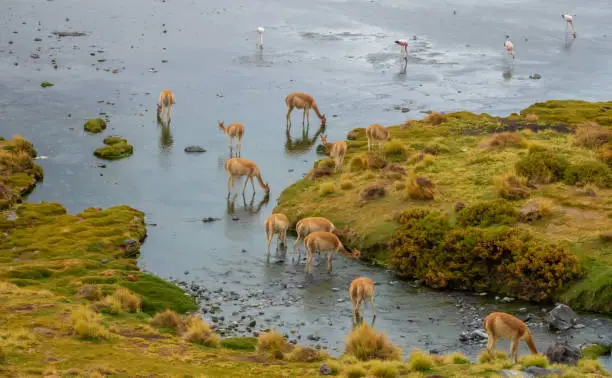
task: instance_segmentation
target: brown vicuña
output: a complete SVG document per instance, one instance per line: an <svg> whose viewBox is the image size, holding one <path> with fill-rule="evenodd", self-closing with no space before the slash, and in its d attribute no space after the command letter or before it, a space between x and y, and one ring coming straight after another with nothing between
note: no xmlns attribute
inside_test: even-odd
<svg viewBox="0 0 612 378"><path fill-rule="evenodd" d="M376 319L376 314L374 304L374 284L373 280L367 277L360 277L353 280L349 288L349 294L351 301L353 309L353 315L354 323L357 323L357 318L359 314L360 307L361 307L367 299L370 303L373 314L373 318ZM365 305L364 310L365 312Z"/></svg>
<svg viewBox="0 0 612 378"><path fill-rule="evenodd" d="M264 183L262 179L260 170L254 162L243 158L229 158L224 165L225 169L228 173L228 197L230 193L230 184L236 192L235 180L237 177L246 176L242 192L243 196L249 179L252 185L253 191L255 194L255 188L253 178L256 177L260 186L263 188L266 193L269 193L270 189L269 185Z"/></svg>
<svg viewBox="0 0 612 378"><path fill-rule="evenodd" d="M240 156L242 144L242 138L244 134L244 128L243 124L239 123L233 123L225 127L223 121L218 121L218 126L225 134L229 136L230 140L230 151L233 151L234 138L236 138L236 149L238 156Z"/></svg>
<svg viewBox="0 0 612 378"><path fill-rule="evenodd" d="M335 163L335 167L336 171L342 171L344 159L348 148L347 142L343 141L338 141L334 143L328 143L326 135L321 135L321 141L323 145L326 149L330 157L334 159Z"/></svg>
<svg viewBox="0 0 612 378"><path fill-rule="evenodd" d="M166 123L169 124L170 122L172 105L175 104L175 97L172 91L168 89L164 89L160 94L159 98L159 102L157 106L157 114L162 123L164 119L164 113L166 113Z"/></svg>
<svg viewBox="0 0 612 378"><path fill-rule="evenodd" d="M312 274L312 260L315 252L317 251L322 254L327 252L328 256L328 273L332 273L332 257L334 252L341 253L347 257L356 258L356 259L360 257L360 253L357 249L350 252L346 250L342 243L336 235L330 232L322 231L318 231L309 234L304 240L304 244L307 252L307 260L306 262L308 274Z"/></svg>
<svg viewBox="0 0 612 378"><path fill-rule="evenodd" d="M267 244L267 256L269 259L270 253L270 248L271 242L275 234L278 234L278 241L281 241L283 245L286 245L286 234L288 229L290 225L290 222L287 216L281 213L274 213L269 216L265 221L264 226L266 234Z"/></svg>
<svg viewBox="0 0 612 378"><path fill-rule="evenodd" d="M376 142L378 142L379 148L380 153L382 154L383 142L391 139L391 135L387 128L379 124L371 124L366 128L365 132L368 142L368 153L371 149L372 145Z"/></svg>
<svg viewBox="0 0 612 378"><path fill-rule="evenodd" d="M308 217L301 220L297 222L296 227L297 238L293 246L292 253L292 259L295 255L296 248L299 248L299 242L311 233L313 232L322 231L333 232L335 228L334 224L326 218L322 217Z"/></svg>
<svg viewBox="0 0 612 378"><path fill-rule="evenodd" d="M515 363L518 358L518 348L520 341L525 341L533 354L538 354L537 350L531 333L527 325L519 319L506 313L500 312L493 312L486 317L484 321L484 328L488 335L487 351L491 357L493 357L496 343L500 338L510 339L510 357Z"/></svg>
<svg viewBox="0 0 612 378"><path fill-rule="evenodd" d="M321 121L321 125L324 126L326 123L326 118L324 114L320 113L316 102L312 96L305 93L299 92L293 92L286 97L286 104L288 108L286 116L287 122L287 127L290 128L291 126L291 118L290 120L291 113L294 108L303 109L303 126L305 118L308 125L309 123L309 113L310 109L313 109L318 117Z"/></svg>

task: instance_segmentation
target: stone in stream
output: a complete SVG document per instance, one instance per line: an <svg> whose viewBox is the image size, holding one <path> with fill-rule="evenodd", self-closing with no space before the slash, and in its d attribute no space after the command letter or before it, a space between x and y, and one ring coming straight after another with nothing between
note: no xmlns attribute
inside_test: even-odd
<svg viewBox="0 0 612 378"><path fill-rule="evenodd" d="M581 356L581 353L579 349L568 344L564 343L556 343L551 345L546 352L546 355L550 362L551 363L561 363L565 364L576 365Z"/></svg>
<svg viewBox="0 0 612 378"><path fill-rule="evenodd" d="M564 331L569 329L577 323L579 317L569 306L562 304L558 304L554 309L549 312L547 317L547 321L551 330L559 330Z"/></svg>
<svg viewBox="0 0 612 378"><path fill-rule="evenodd" d="M199 146L189 146L185 147L184 151L188 153L202 153L207 151L207 150Z"/></svg>

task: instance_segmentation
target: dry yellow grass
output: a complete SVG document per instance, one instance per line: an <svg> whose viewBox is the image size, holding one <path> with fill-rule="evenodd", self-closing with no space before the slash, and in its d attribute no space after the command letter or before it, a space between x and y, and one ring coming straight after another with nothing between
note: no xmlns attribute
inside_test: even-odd
<svg viewBox="0 0 612 378"><path fill-rule="evenodd" d="M428 178L424 177L414 176L410 176L406 181L406 192L409 198L419 200L433 200L435 197L435 186Z"/></svg>
<svg viewBox="0 0 612 378"><path fill-rule="evenodd" d="M528 198L530 194L530 191L527 185L527 180L525 177L519 176L516 173L512 172L506 174L494 177L493 181L498 195L503 198L510 200L518 200Z"/></svg>
<svg viewBox="0 0 612 378"><path fill-rule="evenodd" d="M78 292L78 296L88 300L91 301L97 301L102 299L102 292L99 286L94 284L85 284L80 288Z"/></svg>
<svg viewBox="0 0 612 378"><path fill-rule="evenodd" d="M352 355L358 359L364 361L375 359L386 360L401 360L402 356L402 350L391 343L383 332L376 332L373 328L363 322L361 325L353 329L351 333L346 337L345 344L345 354Z"/></svg>
<svg viewBox="0 0 612 378"><path fill-rule="evenodd" d="M446 116L439 112L435 111L428 114L425 118L425 122L426 122L432 125L439 125L447 120Z"/></svg>
<svg viewBox="0 0 612 378"><path fill-rule="evenodd" d="M86 307L80 307L73 311L71 315L71 320L74 334L82 338L93 339L107 339L111 337L110 332L101 325L102 317Z"/></svg>
<svg viewBox="0 0 612 378"><path fill-rule="evenodd" d="M140 297L132 292L126 288L120 286L115 292L112 296L121 304L122 309L132 313L140 311L142 305L142 301Z"/></svg>
<svg viewBox="0 0 612 378"><path fill-rule="evenodd" d="M434 358L430 355L425 353L418 349L413 350L408 359L409 368L414 371L426 371L432 369L436 363Z"/></svg>
<svg viewBox="0 0 612 378"><path fill-rule="evenodd" d="M526 115L525 119L530 122L537 122L539 119L538 115L536 114L531 113Z"/></svg>
<svg viewBox="0 0 612 378"><path fill-rule="evenodd" d="M274 329L269 332L265 332L259 335L257 345L257 352L267 355L277 359L281 359L284 357L284 353L288 353L293 349L293 345L289 344L285 338L276 330Z"/></svg>
<svg viewBox="0 0 612 378"><path fill-rule="evenodd" d="M208 324L197 315L192 315L187 318L186 322L186 330L182 336L185 341L203 345L211 347L218 347L220 344L220 338L212 332Z"/></svg>
<svg viewBox="0 0 612 378"><path fill-rule="evenodd" d="M149 324L155 327L160 328L165 328L172 329L178 332L184 331L185 327L185 323L183 319L179 314L172 310L166 309L165 311L156 313L154 317L149 320Z"/></svg>

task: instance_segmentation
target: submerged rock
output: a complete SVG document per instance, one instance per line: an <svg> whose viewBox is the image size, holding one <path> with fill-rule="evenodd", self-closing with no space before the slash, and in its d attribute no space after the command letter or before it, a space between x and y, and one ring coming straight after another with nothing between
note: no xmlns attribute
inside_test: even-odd
<svg viewBox="0 0 612 378"><path fill-rule="evenodd" d="M185 147L184 151L188 153L200 153L207 152L207 150L199 146L189 146Z"/></svg>
<svg viewBox="0 0 612 378"><path fill-rule="evenodd" d="M90 133L98 133L106 129L107 125L105 121L103 119L99 118L94 118L96 119L89 119L84 125L84 130Z"/></svg>

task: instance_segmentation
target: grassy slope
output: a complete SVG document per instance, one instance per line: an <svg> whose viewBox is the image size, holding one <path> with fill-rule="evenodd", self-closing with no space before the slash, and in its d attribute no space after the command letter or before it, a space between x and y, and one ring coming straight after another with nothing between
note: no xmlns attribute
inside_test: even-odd
<svg viewBox="0 0 612 378"><path fill-rule="evenodd" d="M373 251L371 257L382 264L387 264L387 253L384 246L396 227L393 217L394 213L413 207L424 207L440 210L453 217L455 203L459 201L469 204L498 197L493 177L513 171L515 161L527 154L529 144L544 145L573 163L596 159L597 152L573 146L571 134L566 133L575 125L586 120L594 120L603 125L612 125L612 103L590 103L578 101L552 101L534 105L518 114L503 119L463 112L449 114L447 122L434 126L424 121L411 121L409 127L390 126L393 141L386 148L387 154L400 143L405 147L408 160L394 156L389 160L395 160L410 175L426 176L436 185L437 195L434 201L424 201L409 199L404 188L406 177L386 170L361 170L350 162L367 155L367 144L363 129L354 129L357 139L348 141L349 147L344 173L315 180L304 178L286 189L280 196L275 211L285 213L293 223L305 216L326 216L339 227L353 231L347 243L353 247ZM611 312L612 298L612 244L599 241L599 233L612 230L612 190L596 188L597 197L586 196L581 188L556 183L540 186L532 192L530 198L516 202L517 207L533 199L552 203L554 213L549 219L519 225L530 229L542 239L566 243L579 257L589 273L586 278L572 286L563 296L563 300L583 309ZM522 133L527 143L521 148L491 148L486 145L492 133L517 128L531 129ZM360 195L363 189L373 185L384 186L387 190L386 197L363 202ZM425 147L436 148L442 152L419 162L413 159ZM536 114L540 119L536 122L526 121L527 114ZM345 189L349 181L353 186Z"/></svg>
<svg viewBox="0 0 612 378"><path fill-rule="evenodd" d="M171 308L183 312L195 310L195 303L172 284L140 272L132 255L127 258L121 246L126 238L142 240L146 233L143 213L127 206L117 206L105 210L90 208L77 215L69 215L61 205L53 203L29 204L16 205L0 214L0 376L15 377L35 376L126 377L130 376L213 377L242 376L275 377L318 376L320 362L302 363L271 360L254 352L254 340L246 337L222 340L222 348L209 348L186 342L169 330L158 330L147 325L151 315L160 309ZM123 312L119 314L101 313L101 326L110 333L109 339L95 340L76 337L70 315L79 307L93 303L78 296L78 290L88 283L96 283L102 290L102 294L110 294L123 285L143 298L143 311L135 313ZM390 368L402 376L421 377L425 374L439 374L446 377L481 376L497 376L496 372L513 364L503 360L484 364L442 364L441 360L420 373L409 363L397 362ZM357 363L349 359L340 362L329 360L330 366L339 366L344 375L350 370L376 371L377 363ZM578 368L562 367L569 375L593 371L592 377L606 376L592 362L587 361ZM27 182L35 182L36 168L29 173ZM2 178L10 177L12 172L4 170ZM525 363L513 367L522 368Z"/></svg>

